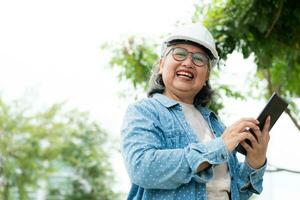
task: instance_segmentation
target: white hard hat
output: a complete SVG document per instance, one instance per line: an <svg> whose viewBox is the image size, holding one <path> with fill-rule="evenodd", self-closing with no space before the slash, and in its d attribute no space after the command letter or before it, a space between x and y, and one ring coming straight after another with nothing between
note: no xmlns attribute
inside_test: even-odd
<svg viewBox="0 0 300 200"><path fill-rule="evenodd" d="M175 40L184 40L193 42L208 49L214 57L212 65L214 65L218 62L219 58L213 37L209 31L200 23L193 23L195 24L191 24L178 27L174 29L171 33L164 41L162 48L162 52L164 52L166 48L169 43Z"/></svg>

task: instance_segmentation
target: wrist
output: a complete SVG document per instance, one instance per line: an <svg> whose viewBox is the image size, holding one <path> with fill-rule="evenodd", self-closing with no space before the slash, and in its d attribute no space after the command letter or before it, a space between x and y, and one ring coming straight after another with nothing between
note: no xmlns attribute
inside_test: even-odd
<svg viewBox="0 0 300 200"><path fill-rule="evenodd" d="M252 160L246 159L247 164L252 168L254 169L258 169L265 165L267 159L265 157L264 159L251 161Z"/></svg>

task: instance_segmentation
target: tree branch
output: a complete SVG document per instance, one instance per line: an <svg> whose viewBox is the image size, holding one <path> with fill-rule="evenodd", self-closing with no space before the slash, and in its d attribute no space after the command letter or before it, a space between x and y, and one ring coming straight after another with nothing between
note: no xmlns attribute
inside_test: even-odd
<svg viewBox="0 0 300 200"><path fill-rule="evenodd" d="M269 68L268 68L266 69L265 70L265 75L267 79L268 87L268 91L269 95L271 95L273 91L273 85L271 79L271 73Z"/></svg>
<svg viewBox="0 0 300 200"><path fill-rule="evenodd" d="M280 3L279 8L272 23L265 36L266 39L268 36L269 36L278 20L280 16L282 11L283 5L284 0L281 0Z"/></svg>
<svg viewBox="0 0 300 200"><path fill-rule="evenodd" d="M272 82L271 77L271 73L269 68L268 67L265 71L265 77L266 75L268 86L267 84L268 90L269 95L271 95L274 91ZM286 108L285 110L285 114L286 112L290 118L291 119L293 123L300 132L300 125L297 120L292 114L290 109L288 108ZM280 94L280 89L281 91L280 85L277 89L278 94Z"/></svg>
<svg viewBox="0 0 300 200"><path fill-rule="evenodd" d="M271 167L275 169L268 169L265 171L269 173L280 172L284 172L282 171L286 172L298 174L300 174L300 171L288 169L282 168L277 167L271 164L269 164L267 165Z"/></svg>
<svg viewBox="0 0 300 200"><path fill-rule="evenodd" d="M300 125L297 120L292 114L290 109L288 108L286 108L285 111L288 115L292 121L299 131L300 131Z"/></svg>

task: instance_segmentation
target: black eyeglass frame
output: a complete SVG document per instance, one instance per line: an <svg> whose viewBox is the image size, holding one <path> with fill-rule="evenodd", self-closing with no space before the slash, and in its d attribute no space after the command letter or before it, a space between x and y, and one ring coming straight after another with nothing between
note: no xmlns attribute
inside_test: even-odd
<svg viewBox="0 0 300 200"><path fill-rule="evenodd" d="M172 52L172 56L174 60L182 62L181 61L187 60L186 59L188 58L188 54L192 54L192 60L193 64L197 66L198 67L204 67L205 65L209 67L210 67L211 61L211 60L208 55L205 54L201 52L191 52L186 49L182 47L173 47L169 49L165 55L166 56ZM188 53L186 57L185 58L181 60L182 59L176 59L175 55L173 53L175 49L181 49L187 52ZM199 54L203 56L207 59L207 62L202 65L199 65L194 62L194 56L195 54Z"/></svg>

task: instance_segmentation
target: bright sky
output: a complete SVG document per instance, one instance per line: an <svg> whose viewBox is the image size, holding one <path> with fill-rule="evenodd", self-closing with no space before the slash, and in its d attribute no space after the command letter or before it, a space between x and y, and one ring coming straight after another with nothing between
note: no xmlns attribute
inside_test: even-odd
<svg viewBox="0 0 300 200"><path fill-rule="evenodd" d="M168 32L177 21L189 21L194 10L192 0L185 1L175 0L154 0L150 1L142 0L111 0L107 1L95 0L82 1L76 0L54 0L50 1L40 0L12 0L0 2L0 94L6 99L27 98L39 107L66 100L68 105L88 111L118 140L120 127L123 114L128 104L133 99L122 99L117 94L129 87L118 82L115 74L107 65L108 55L101 51L100 47L103 42L114 42L123 39L130 34L157 37ZM299 154L294 152L299 152L300 135L284 115L273 128L269 152L269 161L278 166L296 170L300 170L300 159ZM265 189L259 199L291 199L300 193L296 185L299 175L279 173L271 176L266 174ZM227 61L227 67L223 69L221 80L222 81L241 89L245 87L248 77L255 71L252 59L244 61L240 55L235 54ZM227 107L224 112L225 122L230 123L242 116L256 116L264 105L264 101L248 101L232 106L231 102L226 102ZM118 190L126 192L129 186L129 182L119 154L116 154L113 161L119 179L118 184ZM249 75L241 76L241 65L244 73ZM293 156L286 156L293 153Z"/></svg>

